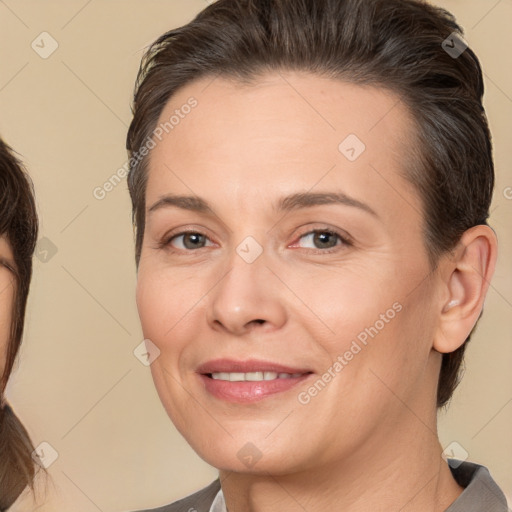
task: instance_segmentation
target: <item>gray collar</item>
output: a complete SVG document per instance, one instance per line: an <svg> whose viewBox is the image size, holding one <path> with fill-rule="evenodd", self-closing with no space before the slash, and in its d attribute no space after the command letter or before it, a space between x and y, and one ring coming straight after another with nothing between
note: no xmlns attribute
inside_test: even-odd
<svg viewBox="0 0 512 512"><path fill-rule="evenodd" d="M449 465L450 469L455 479L459 485L465 488L463 492L451 506L445 512L508 512L511 510L507 506L507 501L503 493L491 476L487 468L481 465L469 462L464 462L454 459L449 459Z"/></svg>
<svg viewBox="0 0 512 512"><path fill-rule="evenodd" d="M503 493L492 478L487 468L477 464L469 462L463 462L450 458L449 463L450 469L456 481L464 490L454 503L445 512L512 512L507 506L507 502ZM216 495L208 512L227 512L224 497L221 488Z"/></svg>

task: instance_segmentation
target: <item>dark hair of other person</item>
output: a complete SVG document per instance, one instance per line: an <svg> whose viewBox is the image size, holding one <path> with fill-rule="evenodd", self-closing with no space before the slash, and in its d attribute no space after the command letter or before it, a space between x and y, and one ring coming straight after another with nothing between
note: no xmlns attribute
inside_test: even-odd
<svg viewBox="0 0 512 512"><path fill-rule="evenodd" d="M10 334L7 346L6 364L0 383L0 395L2 399L8 379L11 373L22 339L26 306L32 272L32 258L37 240L38 223L32 183L11 149L0 138L0 235L6 238L13 252L14 267L10 269L14 276L15 287ZM28 486L33 489L33 482L36 466L31 455L34 448L26 430L8 403L4 402L0 412L0 510L4 510L13 504L24 488Z"/></svg>
<svg viewBox="0 0 512 512"><path fill-rule="evenodd" d="M142 61L137 80L133 105L133 118L127 137L130 169L128 179L136 231L136 264L140 259L145 223L145 198L148 156L139 153L155 128L164 106L178 89L198 78L222 76L249 85L256 82L263 73L287 70L300 71L355 84L384 88L396 94L412 112L416 127L411 155L404 155L405 178L416 188L422 200L424 219L424 241L433 271L441 257L455 249L464 231L476 225L487 224L494 183L491 137L482 101L484 89L480 62L469 47L457 59L450 56L442 47L443 40L453 33L462 37L463 32L452 15L443 9L415 0L218 0L206 8L189 24L166 33L151 46ZM452 353L443 354L437 393L437 407L447 405L458 383L465 349L474 329L463 345Z"/></svg>

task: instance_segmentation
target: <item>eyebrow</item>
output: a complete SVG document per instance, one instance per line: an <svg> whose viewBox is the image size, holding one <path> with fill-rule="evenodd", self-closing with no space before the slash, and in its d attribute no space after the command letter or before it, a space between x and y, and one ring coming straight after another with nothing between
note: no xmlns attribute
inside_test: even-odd
<svg viewBox="0 0 512 512"><path fill-rule="evenodd" d="M312 207L320 205L339 204L356 208L372 215L378 218L377 213L367 204L340 192L313 193L307 192L305 193L298 193L283 197L272 207L278 212L288 212L299 209ZM169 194L162 197L149 208L148 213L167 207L175 207L200 213L206 213L213 210L207 201L197 196L190 196Z"/></svg>

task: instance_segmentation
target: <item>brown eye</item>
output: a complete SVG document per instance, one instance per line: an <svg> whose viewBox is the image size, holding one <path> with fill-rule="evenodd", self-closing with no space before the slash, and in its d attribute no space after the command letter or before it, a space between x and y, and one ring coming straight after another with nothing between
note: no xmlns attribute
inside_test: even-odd
<svg viewBox="0 0 512 512"><path fill-rule="evenodd" d="M316 230L307 233L301 236L300 240L304 239L313 244L313 249L330 249L343 244L347 245L350 243L338 233L330 230ZM338 244L338 240L342 242L341 244Z"/></svg>
<svg viewBox="0 0 512 512"><path fill-rule="evenodd" d="M168 245L174 245L173 242L182 238L181 247L179 246L176 248L187 250L192 250L204 247L207 237L201 233L193 232L186 232L174 236L169 240Z"/></svg>

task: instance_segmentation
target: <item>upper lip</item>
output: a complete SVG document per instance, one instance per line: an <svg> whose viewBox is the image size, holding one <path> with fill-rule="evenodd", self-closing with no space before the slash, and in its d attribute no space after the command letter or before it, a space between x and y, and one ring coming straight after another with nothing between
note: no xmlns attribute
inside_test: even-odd
<svg viewBox="0 0 512 512"><path fill-rule="evenodd" d="M278 363L261 360L252 359L243 361L228 359L225 358L208 361L202 364L197 368L197 372L201 374L222 373L234 373L265 372L270 372L296 374L310 373L312 371L307 368L301 367L292 367Z"/></svg>

